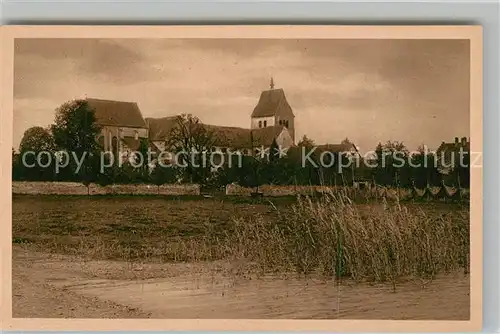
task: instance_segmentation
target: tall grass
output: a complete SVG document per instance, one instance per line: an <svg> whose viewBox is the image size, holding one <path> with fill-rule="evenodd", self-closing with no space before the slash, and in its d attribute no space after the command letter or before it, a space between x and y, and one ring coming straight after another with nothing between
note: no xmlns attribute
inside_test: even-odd
<svg viewBox="0 0 500 334"><path fill-rule="evenodd" d="M257 263L266 271L294 270L301 274L319 272L326 276L347 277L357 281L368 280L380 282L389 281L394 284L399 278L408 277L433 278L437 273L454 271L460 268L468 271L469 243L469 226L468 209L463 209L445 214L429 214L418 208L408 208L397 203L389 204L383 200L377 205L362 206L353 204L345 194L340 193L336 194L331 193L316 201L306 197L301 197L291 210L280 212L277 220L269 221L260 216L249 219L236 219L234 231L225 240L227 248L231 249L233 256L246 258Z"/></svg>
<svg viewBox="0 0 500 334"><path fill-rule="evenodd" d="M192 215L179 216L176 223L168 215L180 206L171 205L168 214L161 215L152 209L141 211L138 215L126 214L127 219L109 225L100 221L86 223L70 210L48 210L47 217L38 215L31 224L20 223L13 226L15 242L39 248L43 251L75 255L90 260L110 259L131 262L192 262L222 260L234 260L262 273L279 272L295 272L303 275L318 273L327 277L348 278L357 281L396 282L399 278L408 277L432 278L439 273L456 271L461 268L468 272L469 262L469 208L447 204L445 210L434 210L433 203L403 205L397 201L389 203L383 198L367 203L353 203L351 194L340 191L323 194L318 197L300 197L295 201L287 200L285 204L276 199L268 205L247 203L250 212L242 213L242 206L226 202L204 202L196 207L199 212ZM232 219L220 213L228 208L235 211ZM30 214L33 210L29 205L26 210ZM171 219L167 224L162 220Z"/></svg>

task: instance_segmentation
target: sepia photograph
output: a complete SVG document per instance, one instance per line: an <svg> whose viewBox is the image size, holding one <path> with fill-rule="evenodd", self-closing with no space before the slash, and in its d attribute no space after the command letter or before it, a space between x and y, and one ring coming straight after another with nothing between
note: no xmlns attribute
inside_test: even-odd
<svg viewBox="0 0 500 334"><path fill-rule="evenodd" d="M348 34L273 34L255 37L227 27L231 33L207 37L165 35L143 36L112 35L30 37L28 33L12 41L12 144L11 167L4 157L4 170L11 169L11 290L12 318L91 319L413 320L470 322L481 297L480 247L470 233L481 231L481 220L471 218L480 193L482 162L479 94L474 92L474 53L473 34L437 34L370 36L370 28L360 27L351 39Z"/></svg>

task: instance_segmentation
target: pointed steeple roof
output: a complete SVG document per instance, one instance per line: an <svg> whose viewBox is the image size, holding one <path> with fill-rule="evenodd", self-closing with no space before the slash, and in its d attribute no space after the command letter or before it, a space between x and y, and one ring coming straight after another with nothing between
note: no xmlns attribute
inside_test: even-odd
<svg viewBox="0 0 500 334"><path fill-rule="evenodd" d="M258 104L254 109L251 117L265 117L274 116L283 108L289 109L289 111L293 113L291 107L288 102L285 96L284 90L280 88L276 89L267 90L262 92Z"/></svg>

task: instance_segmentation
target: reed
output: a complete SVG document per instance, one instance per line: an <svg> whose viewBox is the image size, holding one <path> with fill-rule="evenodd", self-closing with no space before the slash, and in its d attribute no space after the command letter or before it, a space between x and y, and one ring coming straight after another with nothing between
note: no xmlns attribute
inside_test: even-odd
<svg viewBox="0 0 500 334"><path fill-rule="evenodd" d="M398 202L388 204L383 197L380 203L362 206L353 203L347 195L341 193L331 193L314 200L309 197L302 197L292 206L292 210L279 212L278 219L267 220L262 216L236 219L234 231L225 240L225 245L234 257L242 257L259 264L263 271L282 271L293 270L300 274L307 275L314 272L338 278L349 278L356 281L364 280L380 282L390 281L395 285L397 280L404 277L434 278L438 273L451 272L461 268L468 273L469 243L469 211L463 208L446 214L431 215L418 208L409 208Z"/></svg>

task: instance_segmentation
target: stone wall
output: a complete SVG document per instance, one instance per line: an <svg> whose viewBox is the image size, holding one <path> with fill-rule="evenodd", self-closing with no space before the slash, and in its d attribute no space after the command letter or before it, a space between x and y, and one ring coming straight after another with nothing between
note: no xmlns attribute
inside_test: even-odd
<svg viewBox="0 0 500 334"><path fill-rule="evenodd" d="M84 185L80 183L66 182L26 182L12 181L12 190L13 194L21 194L38 195L42 194L47 195L88 195L88 188Z"/></svg>
<svg viewBox="0 0 500 334"><path fill-rule="evenodd" d="M12 181L12 190L13 194L39 195L200 195L200 186L195 184L166 184L161 186L141 184L135 185L114 185L102 186L95 184L90 184L88 187L80 183L66 182L28 182Z"/></svg>
<svg viewBox="0 0 500 334"><path fill-rule="evenodd" d="M159 187L159 191L158 194L163 195L200 195L200 186L197 184L166 184Z"/></svg>
<svg viewBox="0 0 500 334"><path fill-rule="evenodd" d="M142 184L136 185L113 184L113 185L102 186L95 184L91 184L89 187L90 191L90 195L154 195L158 194L158 186L154 185L146 185Z"/></svg>

